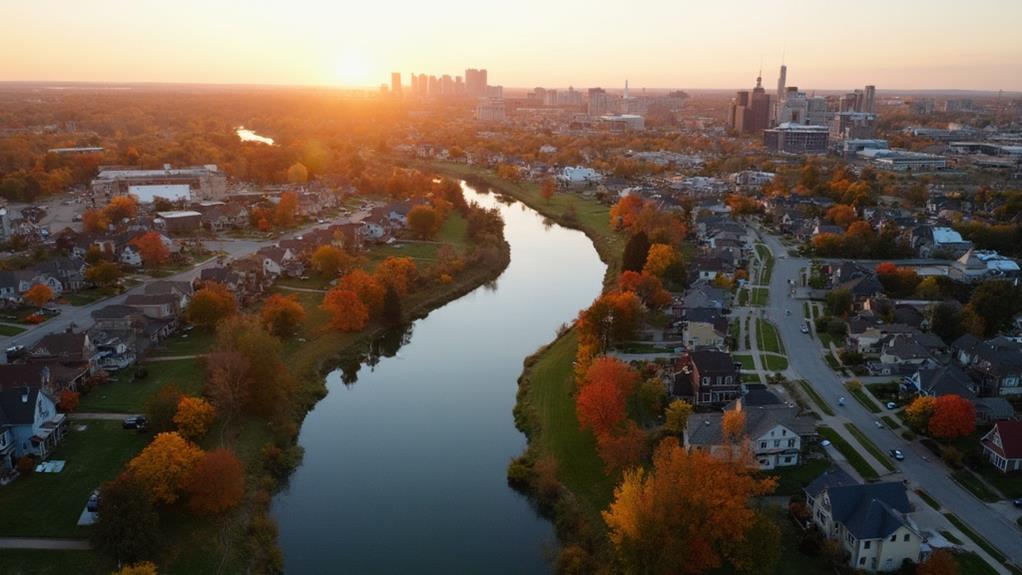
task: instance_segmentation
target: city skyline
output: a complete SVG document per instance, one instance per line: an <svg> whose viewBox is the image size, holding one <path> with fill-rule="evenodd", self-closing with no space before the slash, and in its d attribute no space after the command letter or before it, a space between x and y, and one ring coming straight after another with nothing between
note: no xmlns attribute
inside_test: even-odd
<svg viewBox="0 0 1022 575"><path fill-rule="evenodd" d="M32 49L0 51L0 81L128 82L307 85L374 88L389 82L391 72L411 73L462 74L466 68L488 68L491 84L525 88L535 86L619 87L627 77L633 89L732 89L746 87L762 63L766 84L772 84L783 58L789 69L788 84L808 90L840 90L872 83L886 90L1022 91L1022 44L1015 39L1012 23L1022 20L1022 4L1005 0L981 0L969 4L904 2L891 6L872 0L858 4L856 10L798 0L771 7L746 2L693 6L646 0L621 11L595 12L574 1L548 5L530 1L499 13L458 0L408 7L379 4L343 8L312 0L301 1L285 9L270 2L256 3L242 11L221 2L182 1L172 6L104 0L87 5L67 5L48 0L9 7L4 42ZM633 25L621 29L621 17L634 17ZM594 38L592 30L613 32ZM128 21L143 13L144 22Z"/></svg>

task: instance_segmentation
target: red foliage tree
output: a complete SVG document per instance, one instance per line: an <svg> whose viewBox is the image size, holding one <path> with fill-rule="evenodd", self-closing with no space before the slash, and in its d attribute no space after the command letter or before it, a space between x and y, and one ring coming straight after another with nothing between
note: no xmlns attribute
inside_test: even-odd
<svg viewBox="0 0 1022 575"><path fill-rule="evenodd" d="M209 515L221 513L239 504L244 496L245 486L245 474L243 464L232 451L225 449L218 449L204 454L202 458L197 462L186 486L189 510L195 515Z"/></svg>
<svg viewBox="0 0 1022 575"><path fill-rule="evenodd" d="M145 266L149 267L153 267L161 265L167 262L170 257L170 253L168 249L164 244L161 236L158 232L150 231L135 238L128 243L138 249Z"/></svg>
<svg viewBox="0 0 1022 575"><path fill-rule="evenodd" d="M585 386L580 390L576 399L576 413L582 429L592 429L597 436L609 433L626 418L625 398L617 384L610 380L600 380Z"/></svg>
<svg viewBox="0 0 1022 575"><path fill-rule="evenodd" d="M330 325L335 329L345 332L351 332L358 331L364 328L368 320L368 309L363 303L355 292L338 287L333 289L325 295L321 306L330 316Z"/></svg>
<svg viewBox="0 0 1022 575"><path fill-rule="evenodd" d="M584 385L589 385L601 382L610 382L618 389L623 397L628 397L635 391L640 375L634 368L617 358L603 356L594 360L586 373Z"/></svg>
<svg viewBox="0 0 1022 575"><path fill-rule="evenodd" d="M933 413L929 419L928 428L931 435L936 438L949 439L966 436L972 433L975 428L975 408L970 401L957 395L945 395L935 398Z"/></svg>
<svg viewBox="0 0 1022 575"><path fill-rule="evenodd" d="M597 440L597 452L604 464L608 475L640 463L648 450L648 439L646 433L633 421L629 421L623 429L598 435Z"/></svg>
<svg viewBox="0 0 1022 575"><path fill-rule="evenodd" d="M645 305L650 308L659 308L671 303L671 295L663 286L660 278L645 272L640 274L633 271L625 271L619 277L619 288L622 292L629 291L636 293Z"/></svg>

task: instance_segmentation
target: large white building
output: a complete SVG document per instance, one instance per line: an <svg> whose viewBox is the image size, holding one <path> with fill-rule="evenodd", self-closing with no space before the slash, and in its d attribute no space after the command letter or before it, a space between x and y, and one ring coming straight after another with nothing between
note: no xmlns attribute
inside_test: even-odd
<svg viewBox="0 0 1022 575"><path fill-rule="evenodd" d="M201 200L204 201L225 199L227 191L227 176L213 164L180 168L173 168L168 163L161 169L153 169L149 170L109 166L101 167L97 176L90 184L94 194L107 196L131 194L138 196L140 201L151 202L153 198Z"/></svg>

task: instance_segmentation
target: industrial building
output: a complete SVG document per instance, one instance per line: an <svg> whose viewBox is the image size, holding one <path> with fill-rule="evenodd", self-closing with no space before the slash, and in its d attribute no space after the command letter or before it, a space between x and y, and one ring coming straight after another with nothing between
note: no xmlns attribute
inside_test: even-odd
<svg viewBox="0 0 1022 575"><path fill-rule="evenodd" d="M92 193L98 196L109 196L130 194L136 196L141 203L152 203L157 196L173 201L180 200L207 201L224 199L227 191L227 177L215 164L174 169L167 163L163 169L146 170L123 167L102 166L97 176L91 183Z"/></svg>
<svg viewBox="0 0 1022 575"><path fill-rule="evenodd" d="M783 123L775 128L764 130L764 144L769 150L796 154L826 153L829 142L829 131L826 126L816 125L804 125L792 123Z"/></svg>

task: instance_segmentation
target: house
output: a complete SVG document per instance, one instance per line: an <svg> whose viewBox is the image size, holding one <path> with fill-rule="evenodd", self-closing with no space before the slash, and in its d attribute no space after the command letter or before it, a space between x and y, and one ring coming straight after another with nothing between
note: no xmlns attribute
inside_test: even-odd
<svg viewBox="0 0 1022 575"><path fill-rule="evenodd" d="M47 389L40 385L25 386L0 383L0 475L9 474L15 467L18 459L27 455L32 455L42 459L46 459L66 433L66 416L57 412L56 402Z"/></svg>
<svg viewBox="0 0 1022 575"><path fill-rule="evenodd" d="M902 385L905 390L916 394L936 397L947 395L957 395L970 400L975 399L977 387L975 383L962 369L952 364L933 367L922 367L903 380Z"/></svg>
<svg viewBox="0 0 1022 575"><path fill-rule="evenodd" d="M64 290L76 291L88 287L88 283L85 279L85 272L87 265L83 259L74 257L58 257L38 263L33 268L36 272L58 279Z"/></svg>
<svg viewBox="0 0 1022 575"><path fill-rule="evenodd" d="M1022 471L1022 421L998 421L988 433L982 437L981 443L988 459L995 467L1003 473Z"/></svg>
<svg viewBox="0 0 1022 575"><path fill-rule="evenodd" d="M15 386L42 386L51 388L54 395L65 390L77 391L82 383L90 376L87 365L64 365L57 363L20 363L18 364L0 364L0 385Z"/></svg>
<svg viewBox="0 0 1022 575"><path fill-rule="evenodd" d="M289 249L276 246L260 248L256 254L261 258L264 273L270 277L277 277L284 275L291 277L301 276L304 271L304 266L299 258Z"/></svg>
<svg viewBox="0 0 1022 575"><path fill-rule="evenodd" d="M991 396L1009 396L1022 394L1022 344L1009 338L997 337L983 342L970 334L965 334L952 343L951 348L954 361L965 369L979 384L980 395Z"/></svg>
<svg viewBox="0 0 1022 575"><path fill-rule="evenodd" d="M234 203L225 204L221 203L216 204L204 209L200 206L200 211L202 212L200 221L202 227L215 232L221 232L228 229L246 228L249 224L249 214L247 209L240 204Z"/></svg>
<svg viewBox="0 0 1022 575"><path fill-rule="evenodd" d="M951 259L960 257L973 247L971 242L963 239L960 233L948 227L924 225L913 228L911 234L911 244L921 258L940 257Z"/></svg>
<svg viewBox="0 0 1022 575"><path fill-rule="evenodd" d="M695 273L696 278L702 280L711 281L720 276L731 278L735 272L735 267L723 258L714 256L699 256L694 259L691 266Z"/></svg>
<svg viewBox="0 0 1022 575"><path fill-rule="evenodd" d="M949 277L959 282L966 283L974 283L993 278L1017 279L1020 274L1019 265L1013 260L1000 255L995 251L989 251L970 249L958 259L951 263L948 273Z"/></svg>
<svg viewBox="0 0 1022 575"><path fill-rule="evenodd" d="M693 398L693 404L699 406L703 405L722 404L734 399L740 394L741 388L740 364L737 364L729 353L716 350L701 349L691 351L678 361L674 375L673 396Z"/></svg>
<svg viewBox="0 0 1022 575"><path fill-rule="evenodd" d="M889 337L883 344L880 353L879 359L881 363L890 364L908 364L918 366L933 361L930 353L924 346L917 341L912 333L900 333Z"/></svg>
<svg viewBox="0 0 1022 575"><path fill-rule="evenodd" d="M141 267L143 263L141 253L135 246L128 244L122 248L118 257L118 261L123 264L132 267Z"/></svg>
<svg viewBox="0 0 1022 575"><path fill-rule="evenodd" d="M158 280L146 284L143 292L147 295L158 295L171 294L178 298L176 309L179 311L186 308L194 292L192 284L188 281L174 280Z"/></svg>
<svg viewBox="0 0 1022 575"><path fill-rule="evenodd" d="M64 284L55 276L33 269L23 270L0 270L0 300L9 304L19 304L22 300L22 296L34 286L38 284L47 286L55 296L59 296L64 290Z"/></svg>
<svg viewBox="0 0 1022 575"><path fill-rule="evenodd" d="M906 559L917 563L921 558L922 537L908 517L912 510L907 497L905 485L900 482L857 484L846 474L827 471L805 488L806 502L812 514L812 521L825 537L838 541L844 547L850 567L868 571L897 571Z"/></svg>
<svg viewBox="0 0 1022 575"><path fill-rule="evenodd" d="M179 306L181 299L178 295L171 293L166 293L162 294L136 294L128 295L124 301L124 305L137 309L148 317L161 320L175 318L181 310Z"/></svg>
<svg viewBox="0 0 1022 575"><path fill-rule="evenodd" d="M712 286L708 281L696 281L685 292L682 297L681 305L685 308L712 308L720 310L728 308L731 296L729 290Z"/></svg>
<svg viewBox="0 0 1022 575"><path fill-rule="evenodd" d="M728 330L728 320L720 314L719 310L714 308L682 308L681 313L681 327L682 337L685 347L692 349L701 347L723 349Z"/></svg>
<svg viewBox="0 0 1022 575"><path fill-rule="evenodd" d="M95 368L96 350L90 338L86 333L68 331L57 333L52 333L43 337L33 346L28 350L27 359L29 363L59 363L65 365L74 365L87 364L91 367Z"/></svg>
<svg viewBox="0 0 1022 575"><path fill-rule="evenodd" d="M89 333L94 334L93 341L102 342L102 346L97 342L97 351L102 352L100 362L111 355L120 355L130 351L140 355L151 347L156 346L170 335L177 322L176 317L161 319L146 316L142 308L126 305L112 304L91 312L94 324ZM117 339L127 347L123 351L113 339Z"/></svg>
<svg viewBox="0 0 1022 575"><path fill-rule="evenodd" d="M778 405L743 407L741 402L736 402L736 408L745 414L743 436L748 440L754 466L764 470L799 465L802 448L808 438L815 435L815 421L811 417L799 416L797 408ZM689 449L700 449L708 451L715 456L727 458L745 452L735 452L731 445L725 445L723 427L724 413L710 413L690 415L684 435L684 445Z"/></svg>

